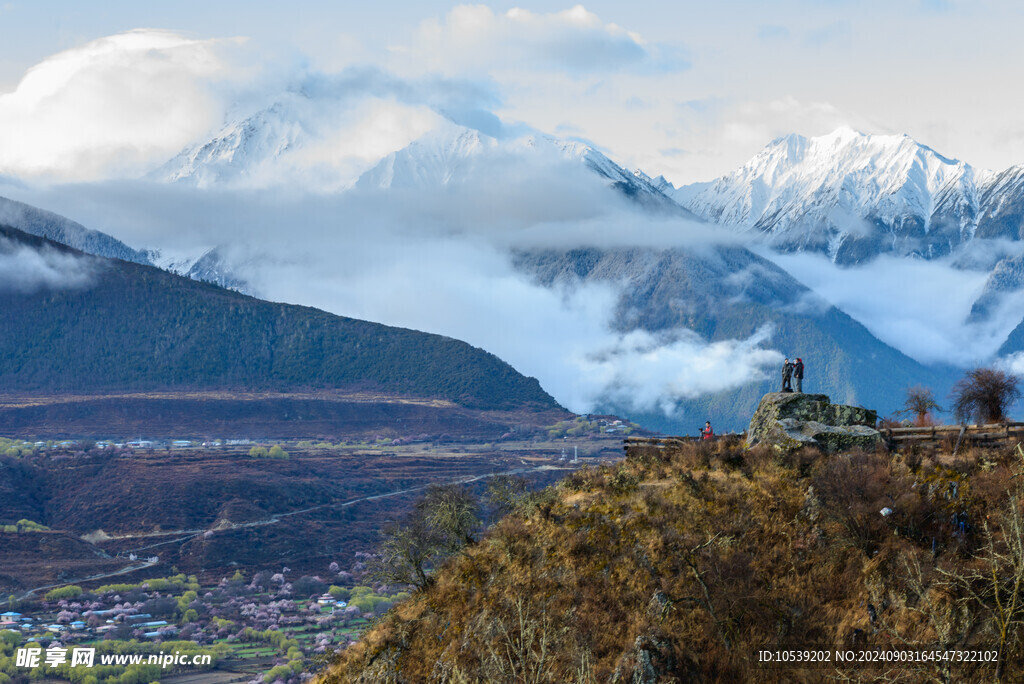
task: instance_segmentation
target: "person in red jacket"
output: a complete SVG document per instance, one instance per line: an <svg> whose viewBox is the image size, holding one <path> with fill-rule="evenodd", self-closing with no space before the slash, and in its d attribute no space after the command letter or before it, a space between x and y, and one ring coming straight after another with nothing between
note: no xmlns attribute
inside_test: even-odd
<svg viewBox="0 0 1024 684"><path fill-rule="evenodd" d="M709 421L706 421L705 425L700 431L703 440L709 440L713 439L714 435L712 427Z"/></svg>

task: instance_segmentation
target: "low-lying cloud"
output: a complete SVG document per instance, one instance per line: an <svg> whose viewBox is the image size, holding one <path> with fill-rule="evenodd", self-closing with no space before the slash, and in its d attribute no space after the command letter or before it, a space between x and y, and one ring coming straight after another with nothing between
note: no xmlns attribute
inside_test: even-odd
<svg viewBox="0 0 1024 684"><path fill-rule="evenodd" d="M768 378L766 368L781 365L783 354L763 347L771 338L771 327L764 327L745 340L730 340L708 343L690 331L677 330L667 334L655 334L638 329L621 335L606 348L593 350L585 358L577 360L579 366L601 388L599 396L602 404L625 407L633 411L647 413L658 411L669 417L676 416L678 400L694 398L707 394L739 387L749 382Z"/></svg>
<svg viewBox="0 0 1024 684"><path fill-rule="evenodd" d="M977 323L967 323L972 306L982 292L989 272L954 267L948 259L927 261L883 255L866 264L853 267L838 267L824 256L808 254L781 255L762 250L761 255L771 259L825 299L860 322L882 341L923 363L944 363L967 367L987 362L995 353L1011 331L1024 318L1024 293L1010 293L1000 298L996 311Z"/></svg>
<svg viewBox="0 0 1024 684"><path fill-rule="evenodd" d="M217 245L237 276L251 284L255 293L270 300L311 305L337 314L452 336L491 351L540 382L562 405L584 413L613 402L627 410L672 413L678 400L731 388L763 377L763 366L778 363L766 331L745 340L708 342L685 330L668 335L617 332L612 325L620 292L618 283L580 283L559 287L542 287L512 265L512 250L634 246L699 248L736 239L727 231L670 217L651 218L631 207L630 202L577 160L540 164L517 151L458 182L443 186L394 190L355 189L341 194L233 191L143 182L116 182L9 191L25 201L54 210L140 247L160 247L168 254L197 256Z"/></svg>
<svg viewBox="0 0 1024 684"><path fill-rule="evenodd" d="M96 259L67 253L48 247L36 248L16 243L0 236L0 291L14 291L22 293L31 293L43 289L53 290L82 288L91 285L97 268Z"/></svg>

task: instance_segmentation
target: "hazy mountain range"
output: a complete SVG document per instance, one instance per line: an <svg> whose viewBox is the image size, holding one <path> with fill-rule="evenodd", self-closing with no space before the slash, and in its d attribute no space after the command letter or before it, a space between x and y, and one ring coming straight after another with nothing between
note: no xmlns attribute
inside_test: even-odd
<svg viewBox="0 0 1024 684"><path fill-rule="evenodd" d="M538 179L537 191L555 189L555 199L544 197L549 217L533 223L529 241L504 240L500 245L518 273L534 286L564 293L588 293L591 286L614 290L613 305L600 312L617 344L586 353L581 368L596 366L608 377L588 408L639 416L662 429L683 431L709 413L727 427L740 428L760 394L773 386L782 355L802 355L809 368L809 386L843 402L867 404L885 414L899 406L906 386L927 383L943 394L960 371L937 356L915 360L896 334L885 334L882 324L816 292L772 255L807 255L856 275L882 257L910 265L933 261L948 273L989 274L958 321L964 335L982 327L993 341L974 355L983 363L1024 350L1024 333L1010 332L1024 316L1024 248L1024 166L993 173L944 156L906 136L865 135L845 128L815 139L792 135L773 141L744 166L716 180L681 187L618 164L593 145L522 131L485 131L442 118L430 121L425 133L384 156L331 165L310 162L324 136L321 120L308 117L309 102L281 102L223 127L212 139L195 143L149 175L148 182L210 190L249 192L304 191L371 202L390 197L422 202L425 221L436 220L425 198L441 203L479 202L481 215L496 222L531 202L530 178ZM276 255L260 255L260 242L250 243L244 265L234 243L215 236L221 246L174 259L160 257L160 243L139 250L46 212L10 202L9 224L100 255L160 265L181 274L248 292L260 293L259 271L271 268ZM670 352L686 357L688 344L700 354L742 353L745 378L708 382L692 374L657 383L651 401L635 401L645 388L630 382L631 364ZM611 224L588 236L576 215L586 216L587 201ZM567 178L565 200L577 213L564 220L558 217L558 183Z"/></svg>

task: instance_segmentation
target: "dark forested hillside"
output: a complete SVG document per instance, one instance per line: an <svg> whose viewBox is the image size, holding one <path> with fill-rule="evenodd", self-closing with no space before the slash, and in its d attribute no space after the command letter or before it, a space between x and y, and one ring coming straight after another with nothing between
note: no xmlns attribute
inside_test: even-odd
<svg viewBox="0 0 1024 684"><path fill-rule="evenodd" d="M9 227L0 227L0 258L16 266L0 276L0 386L3 392L61 392L88 393L129 390L234 389L285 391L324 388L358 389L446 399L474 409L557 406L535 379L525 377L492 354L450 338L341 317L307 307L271 303L138 264L94 257Z"/></svg>

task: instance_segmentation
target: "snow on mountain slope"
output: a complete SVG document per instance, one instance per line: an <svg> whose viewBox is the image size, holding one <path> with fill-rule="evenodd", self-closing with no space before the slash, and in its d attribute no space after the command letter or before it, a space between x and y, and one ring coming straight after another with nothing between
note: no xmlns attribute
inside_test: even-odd
<svg viewBox="0 0 1024 684"><path fill-rule="evenodd" d="M1024 165L1017 165L992 176L984 187L980 198L980 212L976 236L980 238L1005 238L1013 240L1024 239Z"/></svg>
<svg viewBox="0 0 1024 684"><path fill-rule="evenodd" d="M202 188L281 188L330 193L346 190L353 186L381 188L427 188L459 181L475 173L488 174L487 163L498 155L516 155L529 160L531 151L541 152L533 157L541 165L550 162L543 154L554 150L557 160L577 160L642 206L690 216L662 192L671 186L664 178L652 179L641 172L630 172L587 144L537 135L502 139L454 122L440 108L387 97L347 96L344 91L308 92L302 88L282 94L273 104L225 125L212 139L190 146L149 175L152 180L190 184Z"/></svg>
<svg viewBox="0 0 1024 684"><path fill-rule="evenodd" d="M357 103L342 97L312 96L300 91L286 93L272 105L224 126L214 139L188 147L149 176L154 180L185 183L204 188L212 187L260 189L274 187L291 187L318 192L331 192L351 187L359 176L386 155L402 148L439 125L444 119L428 107L408 104L385 98L362 98Z"/></svg>
<svg viewBox="0 0 1024 684"><path fill-rule="evenodd" d="M981 194L993 175L942 155L904 135L868 135L845 128L814 139L793 134L773 141L743 167L712 182L682 187L668 193L679 203L705 219L760 233L775 247L784 251L812 251L826 253L834 262L851 265L885 252L931 258L945 255L973 237L980 213Z"/></svg>
<svg viewBox="0 0 1024 684"><path fill-rule="evenodd" d="M388 155L360 178L356 185L365 188L431 188L465 181L475 174L486 175L494 169L488 163L500 157L515 157L542 170L567 161L581 164L609 185L644 208L695 218L666 195L662 189L671 186L663 177L652 179L641 171L630 171L618 165L605 155L587 144L540 135L531 135L508 140L499 140L476 130L445 121L436 128L404 148Z"/></svg>
<svg viewBox="0 0 1024 684"><path fill-rule="evenodd" d="M497 147L497 140L478 131L448 122L444 123L401 149L389 154L358 179L356 187L389 188L418 188L445 185L470 173L475 159L483 152Z"/></svg>
<svg viewBox="0 0 1024 684"><path fill-rule="evenodd" d="M650 209L668 211L690 218L695 218L691 212L684 210L671 198L665 194L665 189L672 186L662 177L652 179L639 169L631 172L616 163L602 153L587 144L576 141L568 141L546 136L533 136L522 141L527 147L552 147L560 152L564 157L578 160L600 176L608 180L612 186L644 207Z"/></svg>
<svg viewBox="0 0 1024 684"><path fill-rule="evenodd" d="M110 235L87 228L78 223L58 214L0 196L0 223L40 237L49 239L90 254L148 265L152 264L149 253L133 249Z"/></svg>

